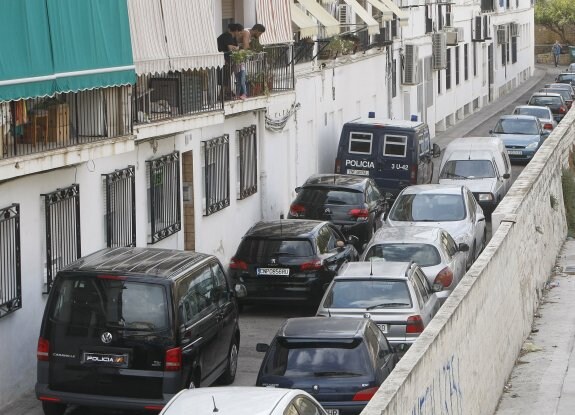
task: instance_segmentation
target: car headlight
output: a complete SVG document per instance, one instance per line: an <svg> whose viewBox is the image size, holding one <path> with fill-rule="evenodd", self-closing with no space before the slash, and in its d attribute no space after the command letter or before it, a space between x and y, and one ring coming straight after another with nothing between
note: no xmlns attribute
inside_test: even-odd
<svg viewBox="0 0 575 415"><path fill-rule="evenodd" d="M488 202L493 201L494 197L493 194L489 193L479 193L478 196L478 201L482 202Z"/></svg>
<svg viewBox="0 0 575 415"><path fill-rule="evenodd" d="M529 144L525 147L525 149L530 150L534 150L538 148L539 143L537 142L533 142Z"/></svg>

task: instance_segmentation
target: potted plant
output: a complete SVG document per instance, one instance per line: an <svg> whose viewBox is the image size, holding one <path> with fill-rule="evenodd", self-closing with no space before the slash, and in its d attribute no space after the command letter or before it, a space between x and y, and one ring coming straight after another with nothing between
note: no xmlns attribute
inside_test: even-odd
<svg viewBox="0 0 575 415"><path fill-rule="evenodd" d="M247 80L251 96L265 95L269 95L271 90L273 89L273 75L270 73L265 73L264 71L260 71L253 74L247 74Z"/></svg>

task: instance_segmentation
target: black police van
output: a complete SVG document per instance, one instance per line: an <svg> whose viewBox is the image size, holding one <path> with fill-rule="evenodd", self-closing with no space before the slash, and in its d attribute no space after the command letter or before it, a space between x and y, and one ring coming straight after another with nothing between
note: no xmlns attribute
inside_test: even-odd
<svg viewBox="0 0 575 415"><path fill-rule="evenodd" d="M68 404L122 409L158 411L180 390L190 386L207 386L218 380L224 383L232 383L236 373L240 336L236 297L217 258L213 256L189 251L127 247L105 249L82 258L60 270L55 279L47 301L38 343L36 397L41 399L45 415L62 415ZM240 297L244 292L238 286Z"/></svg>
<svg viewBox="0 0 575 415"><path fill-rule="evenodd" d="M439 157L441 148L436 144L431 145L430 135L428 126L424 122L368 118L354 120L344 124L340 138L335 165L335 173L357 175L373 178L382 194L390 193L393 198L404 188L410 185L431 183L433 176L433 157Z"/></svg>

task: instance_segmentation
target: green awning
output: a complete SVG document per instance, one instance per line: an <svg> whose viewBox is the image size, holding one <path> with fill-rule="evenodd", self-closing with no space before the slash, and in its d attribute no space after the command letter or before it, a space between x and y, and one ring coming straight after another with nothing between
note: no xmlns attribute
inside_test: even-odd
<svg viewBox="0 0 575 415"><path fill-rule="evenodd" d="M4 101L98 88L109 87L136 83L131 46L130 32L126 0L0 0L0 34L4 35L0 44L0 101Z"/></svg>

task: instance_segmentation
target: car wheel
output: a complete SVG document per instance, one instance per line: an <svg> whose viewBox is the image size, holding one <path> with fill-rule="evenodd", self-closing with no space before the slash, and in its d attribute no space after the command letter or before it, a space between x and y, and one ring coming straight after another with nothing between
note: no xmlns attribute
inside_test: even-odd
<svg viewBox="0 0 575 415"><path fill-rule="evenodd" d="M59 403L50 402L42 401L42 408L45 415L63 415L66 410L67 405Z"/></svg>
<svg viewBox="0 0 575 415"><path fill-rule="evenodd" d="M239 349L239 344L238 339L234 338L230 346L228 356L228 362L225 371L221 376L219 380L221 384L228 385L232 383L235 379L236 374L237 370L238 359Z"/></svg>

